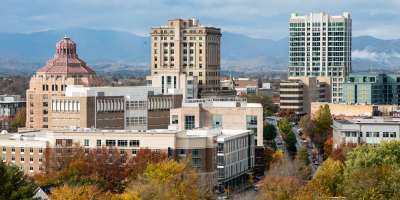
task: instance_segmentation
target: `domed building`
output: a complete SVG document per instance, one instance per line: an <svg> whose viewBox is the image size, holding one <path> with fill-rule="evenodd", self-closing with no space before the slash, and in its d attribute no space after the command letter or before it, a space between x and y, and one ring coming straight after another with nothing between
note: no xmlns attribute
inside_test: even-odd
<svg viewBox="0 0 400 200"><path fill-rule="evenodd" d="M38 70L31 78L29 88L26 93L27 103L27 109L26 128L48 128L52 118L49 115L51 111L49 107L52 97L59 96L64 96L67 85L97 86L101 85L101 81L96 77L96 73L82 60L78 57L76 43L67 37L65 37L57 43L55 55L52 59L48 61L46 65Z"/></svg>

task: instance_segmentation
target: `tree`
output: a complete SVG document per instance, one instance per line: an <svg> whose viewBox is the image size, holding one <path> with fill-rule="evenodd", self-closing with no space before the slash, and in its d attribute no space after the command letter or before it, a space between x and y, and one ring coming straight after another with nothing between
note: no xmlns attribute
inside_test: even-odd
<svg viewBox="0 0 400 200"><path fill-rule="evenodd" d="M51 191L50 199L55 200L80 200L95 199L99 199L104 196L96 187L88 185L78 186L73 186L65 185L63 186L54 188Z"/></svg>
<svg viewBox="0 0 400 200"><path fill-rule="evenodd" d="M149 149L140 149L137 153L135 157L132 158L129 162L129 166L130 166L128 170L129 176L129 178L133 180L137 178L139 174L140 175L143 174L149 164L153 164L158 163L167 159L167 155L165 153L161 153L155 152Z"/></svg>
<svg viewBox="0 0 400 200"><path fill-rule="evenodd" d="M400 141L389 141L391 142L386 142L376 146L365 145L361 145L355 148L347 155L346 166L346 173L353 170L362 169L370 167L391 166L398 168L400 168Z"/></svg>
<svg viewBox="0 0 400 200"><path fill-rule="evenodd" d="M283 137L284 138L288 135L291 130L292 132L292 126L287 118L284 118L280 120L278 124L278 127Z"/></svg>
<svg viewBox="0 0 400 200"><path fill-rule="evenodd" d="M328 158L332 153L333 149L333 137L331 133L330 136L329 134L325 142L324 143L323 147L324 149L324 159Z"/></svg>
<svg viewBox="0 0 400 200"><path fill-rule="evenodd" d="M315 174L312 180L308 183L310 187L313 191L314 193L319 194L326 196L334 197L338 196L342 196L342 192L340 188L341 183L342 185L343 179L344 165L342 162L330 159L327 159L318 169Z"/></svg>
<svg viewBox="0 0 400 200"><path fill-rule="evenodd" d="M165 154L161 153L153 152L147 149L139 150L136 157L128 160L127 153L116 149L102 148L86 151L83 149L79 148L73 151L72 155L61 157L60 160L55 159L56 155L51 154L50 162L47 164L46 169L50 169L45 174L36 176L35 179L40 185L47 186L54 186L67 184L71 186L90 185L96 186L100 190L106 192L119 193L123 192L128 182L133 179L136 179L138 175L143 173L148 164L159 162L167 157Z"/></svg>
<svg viewBox="0 0 400 200"><path fill-rule="evenodd" d="M323 144L326 140L331 131L332 118L329 107L328 105L325 105L320 107L320 108L316 113L313 120L315 127L311 135L310 136L311 139L316 145L319 149L321 152L323 149Z"/></svg>
<svg viewBox="0 0 400 200"><path fill-rule="evenodd" d="M139 176L137 180L132 182L128 190L139 195L140 198L144 200L151 199L178 199L182 200L187 199L204 199L209 197L206 191L203 191L201 187L198 184L199 179L198 175L187 163L170 160L166 160L155 164L149 164L146 169L143 175Z"/></svg>
<svg viewBox="0 0 400 200"><path fill-rule="evenodd" d="M0 199L14 200L25 199L32 199L35 194L36 188L35 184L29 180L16 166L9 166L4 163L0 161Z"/></svg>
<svg viewBox="0 0 400 200"><path fill-rule="evenodd" d="M25 127L26 121L26 108L24 107L22 107L18 109L14 119L12 120L11 124L11 128L14 132L15 131L20 127Z"/></svg>
<svg viewBox="0 0 400 200"><path fill-rule="evenodd" d="M266 176L264 180L262 181L261 185L260 190L257 196L257 199L262 200L273 200L290 200L294 198L295 198L296 194L298 191L302 186L302 181L298 178L294 176Z"/></svg>
<svg viewBox="0 0 400 200"><path fill-rule="evenodd" d="M266 124L264 127L264 133L263 131L264 139L267 140L274 140L277 135L277 131L275 126L272 124Z"/></svg>
<svg viewBox="0 0 400 200"><path fill-rule="evenodd" d="M291 130L290 130L286 137L285 142L287 146L289 151L295 152L296 150L296 146L297 140L295 135L293 131Z"/></svg>
<svg viewBox="0 0 400 200"><path fill-rule="evenodd" d="M344 195L349 199L377 200L395 200L400 199L400 170L392 166L374 166L361 169L355 169L347 173L342 185L344 191Z"/></svg>
<svg viewBox="0 0 400 200"><path fill-rule="evenodd" d="M302 133L311 138L311 137L313 134L315 127L315 125L311 118L309 114L302 116L299 122L299 126L301 129Z"/></svg>
<svg viewBox="0 0 400 200"><path fill-rule="evenodd" d="M64 186L57 187L52 189L51 192L50 198L53 200L85 200L89 199L98 200L139 200L139 198L136 193L126 192L119 194L115 194L108 192L103 192L96 187L92 185L84 185L76 186L62 185Z"/></svg>
<svg viewBox="0 0 400 200"><path fill-rule="evenodd" d="M309 156L307 150L308 149L302 148L301 147L297 154L296 158L303 163L303 164L308 166L310 163Z"/></svg>
<svg viewBox="0 0 400 200"><path fill-rule="evenodd" d="M278 111L278 107L273 103L271 98L267 96L255 95L247 95L246 97L248 102L251 103L259 103L261 104L263 108L263 112L264 116L270 116L277 112Z"/></svg>

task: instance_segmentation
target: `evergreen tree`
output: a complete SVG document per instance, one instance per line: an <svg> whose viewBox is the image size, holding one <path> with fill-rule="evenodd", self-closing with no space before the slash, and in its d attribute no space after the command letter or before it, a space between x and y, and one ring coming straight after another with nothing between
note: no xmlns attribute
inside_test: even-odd
<svg viewBox="0 0 400 200"><path fill-rule="evenodd" d="M275 138L277 135L277 131L275 126L271 124L268 124L264 126L264 132L263 130L264 139L267 140L271 140L275 139Z"/></svg>
<svg viewBox="0 0 400 200"><path fill-rule="evenodd" d="M33 197L35 194L36 187L16 166L10 166L0 161L0 199L9 200L33 199Z"/></svg>

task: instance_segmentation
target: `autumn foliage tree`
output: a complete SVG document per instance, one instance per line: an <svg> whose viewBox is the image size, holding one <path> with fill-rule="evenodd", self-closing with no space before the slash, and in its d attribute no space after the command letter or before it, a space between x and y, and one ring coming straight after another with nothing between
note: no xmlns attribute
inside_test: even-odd
<svg viewBox="0 0 400 200"><path fill-rule="evenodd" d="M14 118L11 122L11 130L13 131L17 131L17 129L21 127L25 127L26 119L26 108L24 107L22 107L18 109L16 114Z"/></svg>
<svg viewBox="0 0 400 200"><path fill-rule="evenodd" d="M199 178L196 172L185 162L178 162L171 160L166 160L153 164L149 164L143 174L139 176L137 180L132 182L127 190L136 194L143 200L159 199L172 200L180 200L193 199L191 200L207 199L211 197L208 193L205 193L199 185Z"/></svg>
<svg viewBox="0 0 400 200"><path fill-rule="evenodd" d="M320 106L319 110L316 112L313 118L310 117L310 115L306 115L301 118L299 123L300 127L301 128L303 133L308 136L321 152L325 151L324 147L324 143L328 138L331 133L332 116L331 115L330 110L328 105L323 105L325 106Z"/></svg>
<svg viewBox="0 0 400 200"><path fill-rule="evenodd" d="M38 175L34 178L40 185L47 186L61 186L67 184L71 186L88 185L92 185L104 192L120 193L123 192L128 182L132 179L134 179L145 170L148 164L158 162L167 158L166 154L151 151L147 149L139 150L136 157L128 160L127 152L115 149L103 148L88 150L79 148L72 151L72 155L56 158L56 154L53 154L53 160L52 158L46 166L50 169L44 174Z"/></svg>

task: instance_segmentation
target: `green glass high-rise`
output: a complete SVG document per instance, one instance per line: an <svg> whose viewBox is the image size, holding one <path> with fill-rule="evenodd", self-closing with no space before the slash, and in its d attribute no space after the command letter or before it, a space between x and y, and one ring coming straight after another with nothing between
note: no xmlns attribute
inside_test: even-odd
<svg viewBox="0 0 400 200"><path fill-rule="evenodd" d="M345 83L343 85L343 102L350 104L380 104L399 105L400 93L400 74L394 74L372 73L351 73L346 79Z"/></svg>

